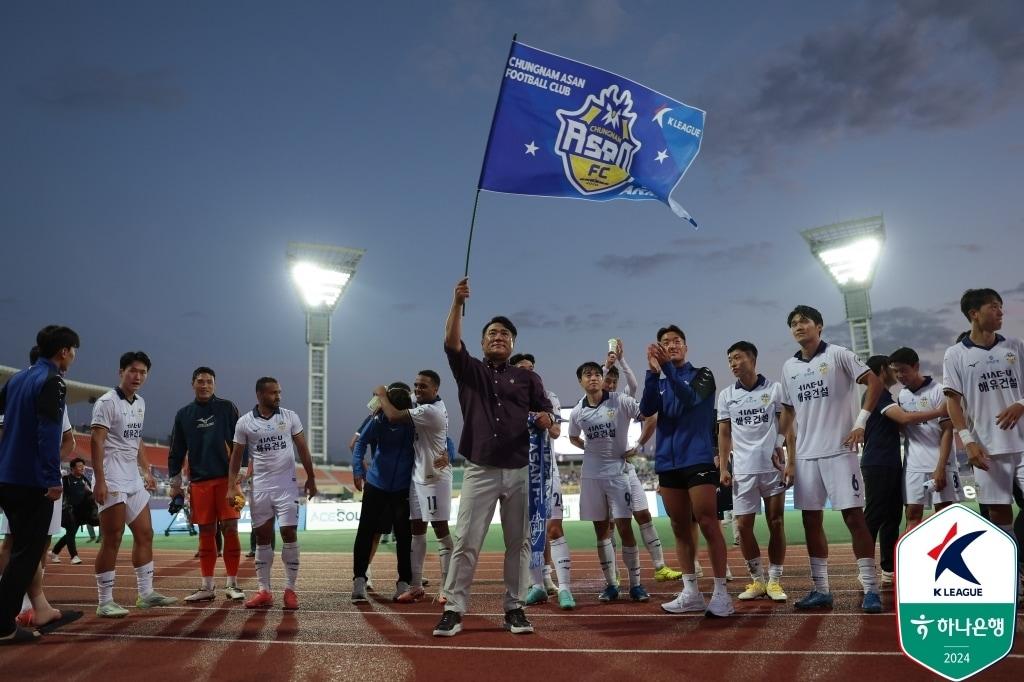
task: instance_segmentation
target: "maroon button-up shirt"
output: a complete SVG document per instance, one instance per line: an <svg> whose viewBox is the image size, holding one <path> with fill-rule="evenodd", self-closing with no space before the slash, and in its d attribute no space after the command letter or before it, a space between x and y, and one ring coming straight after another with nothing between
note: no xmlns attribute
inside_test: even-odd
<svg viewBox="0 0 1024 682"><path fill-rule="evenodd" d="M458 351L445 350L458 390L459 401L464 423L458 452L475 464L513 469L527 466L529 446L528 412L552 412L553 408L547 396L540 377L535 372L512 366L507 363L494 364L471 357L463 343Z"/></svg>

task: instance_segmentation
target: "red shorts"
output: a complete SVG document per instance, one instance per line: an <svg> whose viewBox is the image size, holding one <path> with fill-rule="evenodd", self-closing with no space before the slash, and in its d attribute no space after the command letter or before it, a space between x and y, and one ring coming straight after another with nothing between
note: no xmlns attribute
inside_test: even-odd
<svg viewBox="0 0 1024 682"><path fill-rule="evenodd" d="M204 525L214 524L219 520L240 519L240 514L226 499L228 491L228 479L225 477L190 483L191 522L195 524Z"/></svg>

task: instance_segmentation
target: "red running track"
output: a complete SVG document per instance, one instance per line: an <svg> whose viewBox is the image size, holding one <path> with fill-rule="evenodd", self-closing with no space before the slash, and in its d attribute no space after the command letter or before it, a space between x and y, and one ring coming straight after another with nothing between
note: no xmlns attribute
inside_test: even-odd
<svg viewBox="0 0 1024 682"><path fill-rule="evenodd" d="M833 680L910 681L936 678L903 655L898 644L891 591L882 591L886 613L871 616L859 612L860 591L850 547L832 547L830 574L836 609L821 613L796 613L791 603L810 587L805 553L791 546L783 583L790 595L790 603L738 602L736 616L719 620L696 615L675 616L663 613L658 605L673 598L679 583L654 583L646 556L644 577L652 602L602 604L596 599L603 582L594 552L576 551L573 555L573 590L579 607L565 613L552 603L528 608L536 633L515 636L502 630L500 554L482 554L463 633L453 638L435 638L430 633L443 608L429 599L409 606L390 602L395 574L392 554L382 555L375 561L373 578L378 588L369 605L351 605L351 554L303 554L299 580L300 611L289 614L278 607L257 613L222 598L195 606L180 605L143 612L134 608L123 621L95 618L95 587L90 549L83 552L83 565L51 564L46 575L47 595L56 606L86 610L84 618L51 634L36 646L0 648L2 679L107 680L360 680L479 680L483 679L584 680ZM198 563L188 551L158 551L156 589L181 599L198 586ZM1018 640L1010 657L973 679L1015 680L1024 678L1024 647ZM115 599L123 605L134 604L134 576L125 555L119 564ZM244 559L240 577L243 589L255 588L252 561ZM426 573L434 591L440 576L435 556L428 555ZM730 553L730 567L738 577L746 574L742 559L734 548ZM275 585L283 583L280 557L275 561ZM729 584L734 595L743 590L743 579ZM702 590L711 591L711 579L702 579Z"/></svg>

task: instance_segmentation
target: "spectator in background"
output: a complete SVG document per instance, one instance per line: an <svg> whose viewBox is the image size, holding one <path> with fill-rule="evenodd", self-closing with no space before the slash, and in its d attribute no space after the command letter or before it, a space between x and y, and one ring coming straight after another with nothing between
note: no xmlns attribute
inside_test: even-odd
<svg viewBox="0 0 1024 682"><path fill-rule="evenodd" d="M62 525L65 531L64 535L53 548L53 555L58 555L66 545L73 564L81 564L76 545L76 536L79 528L83 523L98 522L97 509L89 482L84 476L85 464L83 458L77 457L71 460L69 474L62 478L64 494L63 499Z"/></svg>

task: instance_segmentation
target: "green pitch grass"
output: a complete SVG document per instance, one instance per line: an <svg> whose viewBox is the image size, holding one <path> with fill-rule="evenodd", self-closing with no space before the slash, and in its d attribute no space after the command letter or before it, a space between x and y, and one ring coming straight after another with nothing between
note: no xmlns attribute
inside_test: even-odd
<svg viewBox="0 0 1024 682"><path fill-rule="evenodd" d="M338 530L334 531L303 531L298 534L303 552L352 552L356 530ZM592 522L572 521L564 524L565 534L572 549L584 549L594 545L595 539ZM845 544L850 543L850 537L839 512L825 511L824 516L825 530L830 543ZM197 537L179 533L166 537L161 533L156 533L153 546L160 549L192 549L197 547ZM799 511L790 511L785 514L787 545L804 545L804 534ZM503 551L504 547L500 526L491 526L482 551L493 552ZM655 524L666 550L676 547L668 518L655 518ZM755 531L763 551L767 549L768 535L764 517L758 516L755 523ZM243 534L243 552L248 551L248 534ZM380 546L383 551L394 551L394 544ZM130 547L132 538L125 536L123 546ZM731 543L731 529L726 529L726 542ZM634 533L639 537L639 528L634 523ZM976 509L976 504L970 503L971 507ZM432 530L428 534L433 541ZM454 531L454 522L450 525Z"/></svg>

